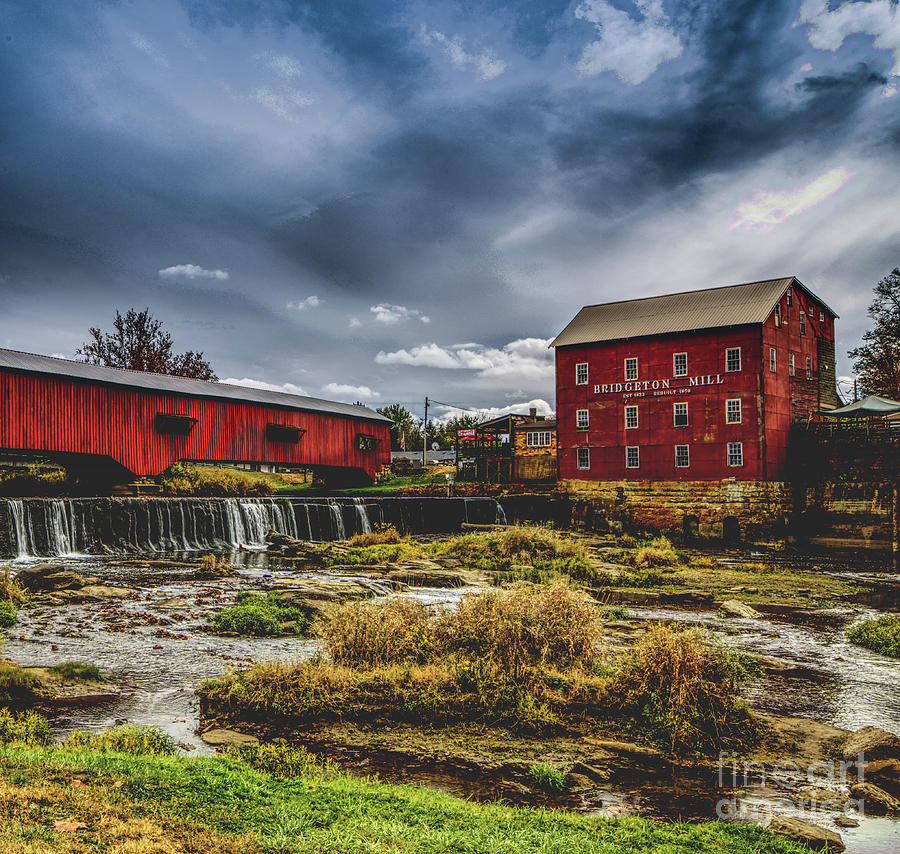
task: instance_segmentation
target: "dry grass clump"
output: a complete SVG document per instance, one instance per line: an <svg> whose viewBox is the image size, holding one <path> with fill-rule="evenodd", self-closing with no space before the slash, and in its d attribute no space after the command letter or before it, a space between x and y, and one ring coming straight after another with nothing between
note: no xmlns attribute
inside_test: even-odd
<svg viewBox="0 0 900 854"><path fill-rule="evenodd" d="M164 495L187 497L265 497L273 495L276 488L281 482L278 476L205 466L196 466L176 464L158 478Z"/></svg>
<svg viewBox="0 0 900 854"><path fill-rule="evenodd" d="M456 611L447 614L438 621L436 631L441 649L469 659L483 660L507 671L517 678L527 669L551 666L560 669L589 665L597 658L597 647L602 631L602 618L595 604L581 593L563 584L558 583L541 587L519 586L503 591L496 591L464 597Z"/></svg>
<svg viewBox="0 0 900 854"><path fill-rule="evenodd" d="M638 549L633 558L633 564L638 567L645 568L667 566L672 566L678 562L678 556L669 538L662 536L653 540L649 544Z"/></svg>
<svg viewBox="0 0 900 854"><path fill-rule="evenodd" d="M202 556L199 567L194 573L196 578L204 579L234 576L236 573L234 568L224 556L217 557L213 553Z"/></svg>
<svg viewBox="0 0 900 854"><path fill-rule="evenodd" d="M392 524L376 524L376 530L372 532L356 534L349 538L348 545L355 547L362 547L378 545L397 544L401 542L400 534Z"/></svg>
<svg viewBox="0 0 900 854"><path fill-rule="evenodd" d="M430 657L433 650L429 616L423 604L413 599L391 598L383 601L357 601L340 606L318 625L317 632L335 663L352 666L370 666L408 660L423 661Z"/></svg>
<svg viewBox="0 0 900 854"><path fill-rule="evenodd" d="M678 631L663 625L656 625L636 644L632 656L616 676L610 688L610 696L615 698L622 709L646 727L649 736L674 753L710 753L728 746L738 747L753 739L756 727L748 709L738 696L738 685L747 674L736 657L714 644L699 630Z"/></svg>
<svg viewBox="0 0 900 854"><path fill-rule="evenodd" d="M11 576L11 567L7 564L0 574L0 601L8 602L15 606L23 604L27 598L27 593Z"/></svg>

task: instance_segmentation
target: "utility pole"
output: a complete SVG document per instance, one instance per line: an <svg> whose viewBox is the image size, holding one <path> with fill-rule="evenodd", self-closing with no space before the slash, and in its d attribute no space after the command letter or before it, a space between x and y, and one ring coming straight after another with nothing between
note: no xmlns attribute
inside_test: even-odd
<svg viewBox="0 0 900 854"><path fill-rule="evenodd" d="M429 401L426 395L425 400L423 434L423 469L427 464L427 437L428 411Z"/></svg>
<svg viewBox="0 0 900 854"><path fill-rule="evenodd" d="M858 381L856 377L854 377L854 402L858 401Z"/></svg>

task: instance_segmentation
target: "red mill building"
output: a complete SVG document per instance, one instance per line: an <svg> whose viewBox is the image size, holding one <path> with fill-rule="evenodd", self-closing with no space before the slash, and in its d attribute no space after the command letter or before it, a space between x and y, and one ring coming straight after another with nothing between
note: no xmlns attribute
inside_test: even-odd
<svg viewBox="0 0 900 854"><path fill-rule="evenodd" d="M556 384L560 479L587 481L779 481L784 467L788 434L792 420L806 417L810 411L840 405L835 392L834 312L793 276L786 278L584 307L552 343L556 350Z"/></svg>

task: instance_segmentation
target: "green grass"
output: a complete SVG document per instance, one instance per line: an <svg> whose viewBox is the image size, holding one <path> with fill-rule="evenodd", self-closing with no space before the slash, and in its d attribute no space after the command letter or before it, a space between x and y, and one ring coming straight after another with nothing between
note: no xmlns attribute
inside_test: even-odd
<svg viewBox="0 0 900 854"><path fill-rule="evenodd" d="M48 671L60 676L63 680L72 681L101 681L102 677L100 671L95 665L79 662L67 661L47 668Z"/></svg>
<svg viewBox="0 0 900 854"><path fill-rule="evenodd" d="M301 609L282 601L275 594L254 594L245 592L237 596L235 605L216 614L213 620L213 627L216 632L231 632L245 636L274 636L286 634L304 634L308 628L309 616ZM284 625L292 622L292 626Z"/></svg>
<svg viewBox="0 0 900 854"><path fill-rule="evenodd" d="M17 619L16 613L16 609L13 603L8 601L0 600L0 628L8 628L15 624Z"/></svg>
<svg viewBox="0 0 900 854"><path fill-rule="evenodd" d="M865 622L851 628L848 634L851 641L889 657L900 658L900 615L886 615L875 620Z"/></svg>
<svg viewBox="0 0 900 854"><path fill-rule="evenodd" d="M30 703L43 693L44 688L41 680L32 673L22 669L16 665L0 662L0 706L8 705L17 706Z"/></svg>
<svg viewBox="0 0 900 854"><path fill-rule="evenodd" d="M270 496L285 482L279 475L208 466L184 465L177 463L157 478L164 495L183 497L261 497Z"/></svg>
<svg viewBox="0 0 900 854"><path fill-rule="evenodd" d="M529 775L535 783L539 787L548 791L562 791L566 789L565 775L555 767L547 763L540 762L532 765L529 771Z"/></svg>
<svg viewBox="0 0 900 854"><path fill-rule="evenodd" d="M191 851L291 852L295 854L397 854L526 854L636 854L640 852L679 854L808 854L808 849L753 827L720 823L659 823L635 817L609 819L534 809L518 809L499 804L480 805L437 792L344 777L325 779L319 774L290 779L276 778L229 757L197 758L129 756L114 753L7 748L0 751L0 850L24 850L24 839L39 838L48 845L38 850L109 851L109 823L102 820L112 810L117 817L142 815L148 835L165 828L169 839L190 827ZM81 848L70 848L68 835L54 832L52 820L73 814L73 803L80 807L74 815L88 826L78 831ZM240 847L223 848L224 842L246 833ZM73 790L71 780L80 779L83 785Z"/></svg>
<svg viewBox="0 0 900 854"><path fill-rule="evenodd" d="M78 730L70 734L62 746L71 749L85 749L102 752L119 752L133 755L164 756L174 754L176 745L172 737L157 727L151 727L126 724L99 731Z"/></svg>

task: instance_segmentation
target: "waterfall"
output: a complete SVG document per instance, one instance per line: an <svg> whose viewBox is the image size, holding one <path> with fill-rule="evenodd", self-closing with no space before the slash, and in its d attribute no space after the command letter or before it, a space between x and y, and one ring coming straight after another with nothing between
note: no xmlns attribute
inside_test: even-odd
<svg viewBox="0 0 900 854"><path fill-rule="evenodd" d="M354 498L353 503L358 517L360 532L363 533L372 533L372 526L368 514L367 509L362 498Z"/></svg>
<svg viewBox="0 0 900 854"><path fill-rule="evenodd" d="M333 518L335 539L340 540L346 539L346 534L341 505L332 499L328 503L329 508Z"/></svg>
<svg viewBox="0 0 900 854"><path fill-rule="evenodd" d="M502 525L508 525L506 514L502 506L499 501L496 504L496 509L495 524Z"/></svg>
<svg viewBox="0 0 900 854"><path fill-rule="evenodd" d="M28 530L25 510L23 501L19 500L9 500L9 504L15 532L16 557L19 559L29 556L31 552L31 543Z"/></svg>
<svg viewBox="0 0 900 854"><path fill-rule="evenodd" d="M48 554L53 555L70 555L78 552L73 537L73 527L70 517L72 513L72 502L54 499L44 502L45 519L48 544Z"/></svg>

